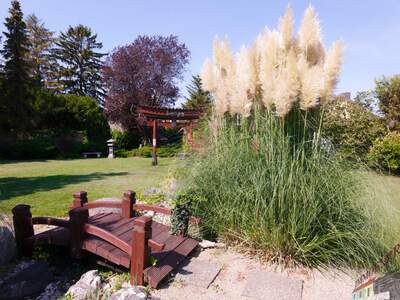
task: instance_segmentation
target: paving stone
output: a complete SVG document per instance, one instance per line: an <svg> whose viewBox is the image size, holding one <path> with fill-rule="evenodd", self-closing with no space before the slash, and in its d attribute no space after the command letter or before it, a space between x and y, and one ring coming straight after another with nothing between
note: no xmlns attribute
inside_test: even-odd
<svg viewBox="0 0 400 300"><path fill-rule="evenodd" d="M303 281L299 279L288 278L287 276L281 275L275 273L262 271L253 271L249 276L247 283L243 292L242 296L256 299L265 300L265 299L272 300L301 300L302 298Z"/></svg>
<svg viewBox="0 0 400 300"><path fill-rule="evenodd" d="M188 284L204 288L208 288L217 276L221 269L220 265L213 264L207 261L196 259L187 260L182 263L177 270L176 279L180 280Z"/></svg>

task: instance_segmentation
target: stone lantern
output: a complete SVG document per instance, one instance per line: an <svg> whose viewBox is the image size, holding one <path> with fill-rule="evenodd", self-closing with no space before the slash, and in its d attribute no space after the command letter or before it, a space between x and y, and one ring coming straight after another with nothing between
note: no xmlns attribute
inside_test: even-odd
<svg viewBox="0 0 400 300"><path fill-rule="evenodd" d="M107 142L107 143L109 150L108 158L112 159L115 158L114 149L115 140L111 139L110 138Z"/></svg>

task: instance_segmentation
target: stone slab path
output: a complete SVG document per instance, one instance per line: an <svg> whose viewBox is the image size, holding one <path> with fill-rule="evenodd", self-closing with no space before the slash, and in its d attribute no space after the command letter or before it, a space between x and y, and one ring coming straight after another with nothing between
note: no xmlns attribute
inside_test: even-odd
<svg viewBox="0 0 400 300"><path fill-rule="evenodd" d="M209 262L204 260L198 259L194 259L190 260L186 260L178 269L175 279L183 282L189 285L193 285L199 287L207 289L211 284L217 276L220 271L222 266L215 264Z"/></svg>
<svg viewBox="0 0 400 300"><path fill-rule="evenodd" d="M247 283L241 296L262 300L266 299L273 300L301 300L302 298L303 281L296 278L292 278L271 272L266 272L257 270L252 272L247 280Z"/></svg>
<svg viewBox="0 0 400 300"><path fill-rule="evenodd" d="M351 299L352 292L357 274L347 274L333 270L322 273L316 270L310 271L297 269L285 270L279 270L276 266L263 264L255 259L241 254L230 248L215 248L201 251L191 258L170 281L164 284L157 290L152 290L150 294L163 300L179 300L183 299L198 300L213 300L217 299L240 300L252 300L256 299L269 300L279 299L296 300L319 300L323 299L336 300Z"/></svg>

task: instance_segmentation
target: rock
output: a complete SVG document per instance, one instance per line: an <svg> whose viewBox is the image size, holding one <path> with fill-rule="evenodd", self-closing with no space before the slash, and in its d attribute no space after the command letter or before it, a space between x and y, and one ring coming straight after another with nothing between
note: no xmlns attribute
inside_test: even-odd
<svg viewBox="0 0 400 300"><path fill-rule="evenodd" d="M111 208L99 207L97 208L91 209L89 210L89 214L90 216L101 213L117 213L121 214L121 209L119 208ZM121 199L115 198L100 198L102 199L98 199L95 201L94 202L102 200L113 201L121 201Z"/></svg>
<svg viewBox="0 0 400 300"><path fill-rule="evenodd" d="M206 289L208 288L218 275L223 266L217 264L211 263L207 261L196 259L186 259L178 268L177 273L175 279L190 285L192 285Z"/></svg>
<svg viewBox="0 0 400 300"><path fill-rule="evenodd" d="M43 293L35 299L38 300L50 300L57 299L61 297L63 293L61 292L60 287L61 282L53 282L49 284L48 284Z"/></svg>
<svg viewBox="0 0 400 300"><path fill-rule="evenodd" d="M39 261L31 261L29 262L24 262L16 266L10 274L7 274L0 284L0 294L3 299L19 299L33 297L39 295L53 279L53 271L47 262Z"/></svg>
<svg viewBox="0 0 400 300"><path fill-rule="evenodd" d="M199 244L201 248L205 249L212 248L224 248L225 246L225 244L216 242L214 242L207 240L202 240Z"/></svg>
<svg viewBox="0 0 400 300"><path fill-rule="evenodd" d="M16 256L16 247L12 222L12 219L6 215L0 214L0 254L1 252L0 259L0 266L6 265L13 260Z"/></svg>
<svg viewBox="0 0 400 300"><path fill-rule="evenodd" d="M154 218L155 212L154 211L147 211L144 215L152 218L153 216Z"/></svg>
<svg viewBox="0 0 400 300"><path fill-rule="evenodd" d="M112 295L111 294L110 300L139 300L148 299L148 295L146 291L143 287L132 286L123 284L122 288L118 291Z"/></svg>
<svg viewBox="0 0 400 300"><path fill-rule="evenodd" d="M145 197L155 194L161 194L163 192L160 188L152 187L148 189L141 194Z"/></svg>
<svg viewBox="0 0 400 300"><path fill-rule="evenodd" d="M101 279L99 275L97 270L91 270L82 275L79 281L69 288L66 294L72 296L72 299L77 300L81 300L85 299L91 295L93 295L100 286L101 284Z"/></svg>

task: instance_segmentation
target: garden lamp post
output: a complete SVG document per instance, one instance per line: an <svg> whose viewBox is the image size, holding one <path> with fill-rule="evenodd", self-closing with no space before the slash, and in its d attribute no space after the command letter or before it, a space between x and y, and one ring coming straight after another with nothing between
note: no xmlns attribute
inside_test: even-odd
<svg viewBox="0 0 400 300"><path fill-rule="evenodd" d="M114 146L115 140L111 139L110 138L107 142L107 143L109 150L108 158L111 159L115 158L114 151Z"/></svg>

